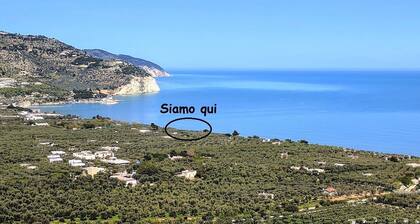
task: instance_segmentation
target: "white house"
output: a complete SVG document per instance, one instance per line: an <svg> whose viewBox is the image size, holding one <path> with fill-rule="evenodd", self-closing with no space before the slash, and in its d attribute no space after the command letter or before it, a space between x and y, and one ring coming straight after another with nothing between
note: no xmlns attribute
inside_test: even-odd
<svg viewBox="0 0 420 224"><path fill-rule="evenodd" d="M51 154L56 155L62 155L67 154L63 151L51 151Z"/></svg>
<svg viewBox="0 0 420 224"><path fill-rule="evenodd" d="M94 153L95 157L101 159L107 158L110 157L114 157L114 153L111 151L98 151Z"/></svg>
<svg viewBox="0 0 420 224"><path fill-rule="evenodd" d="M64 160L61 158L49 158L49 162L52 163L61 162Z"/></svg>
<svg viewBox="0 0 420 224"><path fill-rule="evenodd" d="M85 166L85 162L84 164L81 160L73 159L71 160L69 160L69 164L74 167L80 167Z"/></svg>
<svg viewBox="0 0 420 224"><path fill-rule="evenodd" d="M56 155L54 154L52 155L48 155L47 158L50 159L60 158L60 155Z"/></svg>
<svg viewBox="0 0 420 224"><path fill-rule="evenodd" d="M89 160L95 160L96 157L95 156L91 151L83 151L79 152L73 153L73 156L80 159Z"/></svg>

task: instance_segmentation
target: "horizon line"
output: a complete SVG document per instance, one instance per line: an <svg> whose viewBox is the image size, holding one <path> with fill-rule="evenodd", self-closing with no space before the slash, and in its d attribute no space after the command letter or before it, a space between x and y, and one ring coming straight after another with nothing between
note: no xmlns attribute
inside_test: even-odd
<svg viewBox="0 0 420 224"><path fill-rule="evenodd" d="M359 72L357 71L364 72L368 71L371 72L399 72L397 71L404 72L420 72L420 68L171 68L167 69L165 68L166 71L170 73L184 72L205 71L213 72L222 71L291 71L302 72L309 71L332 72Z"/></svg>

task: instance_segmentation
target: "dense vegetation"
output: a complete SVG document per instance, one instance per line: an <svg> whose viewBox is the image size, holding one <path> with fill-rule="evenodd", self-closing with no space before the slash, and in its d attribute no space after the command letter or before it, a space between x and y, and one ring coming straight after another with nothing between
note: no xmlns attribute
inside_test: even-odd
<svg viewBox="0 0 420 224"><path fill-rule="evenodd" d="M392 222L403 222L405 218L412 223L420 220L419 193L398 194L393 191L398 189L407 177L420 177L420 169L409 167L406 163L419 163L420 159L394 155L398 159L386 160L387 155L361 151L347 150L337 147L314 145L305 141L295 142L290 140L277 144L266 142L257 137L243 138L236 131L233 135L213 134L203 140L192 142L183 142L166 138L163 130L154 125L155 131L143 133L139 129L152 129L150 125L130 124L115 122L99 116L86 120L78 119L73 116L45 120L51 125L46 127L32 126L21 118L14 117L17 113L16 108L8 109L4 107L0 111L0 217L0 223L18 222L23 223L74 222L112 222L137 223L171 222L186 223L208 222L225 223L252 223L264 221L270 223L348 223L352 220L383 223ZM73 152L84 150L98 151L103 146L120 146L115 156L132 161L128 166L107 165L95 160L89 164L107 168L107 172L97 174L94 178L82 175L82 169L75 167L70 167L67 162ZM109 178L112 173L123 170L136 171L135 177L140 183L134 187L126 187L122 182ZM52 150L62 150L67 152L64 163L49 163L46 157ZM174 175L185 169L197 170L195 180L188 180ZM335 187L337 195L329 197L323 194L323 190L329 186ZM290 168L293 166L324 169L325 173ZM32 170L22 167L24 162L38 167ZM168 159L168 155L185 157L175 161ZM41 145L40 142L51 142L55 145ZM191 135L199 134L192 132L181 132ZM336 163L346 164L342 166L333 165ZM260 193L273 194L267 197Z"/></svg>
<svg viewBox="0 0 420 224"><path fill-rule="evenodd" d="M66 91L53 87L43 84L40 85L31 85L19 87L12 87L0 88L0 95L2 95L7 98L11 97L20 96L31 95L34 97L41 97L44 95L49 95L53 96L57 98L56 100L62 100L67 96L70 94Z"/></svg>

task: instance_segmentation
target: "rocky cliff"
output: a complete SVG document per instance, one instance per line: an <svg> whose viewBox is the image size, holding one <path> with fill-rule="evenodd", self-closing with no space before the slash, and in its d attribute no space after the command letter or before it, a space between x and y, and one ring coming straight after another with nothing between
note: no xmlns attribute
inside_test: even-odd
<svg viewBox="0 0 420 224"><path fill-rule="evenodd" d="M154 77L164 77L169 76L169 73L168 73L160 66L152 62L142 59L122 54L115 54L99 49L85 49L85 52L91 56L97 58L107 60L120 60L134 65L145 70L146 71Z"/></svg>
<svg viewBox="0 0 420 224"><path fill-rule="evenodd" d="M147 77L141 78L137 77L133 77L129 83L120 87L115 90L114 94L117 95L131 95L149 93L156 92L160 91L160 89L156 82L156 80L152 77Z"/></svg>

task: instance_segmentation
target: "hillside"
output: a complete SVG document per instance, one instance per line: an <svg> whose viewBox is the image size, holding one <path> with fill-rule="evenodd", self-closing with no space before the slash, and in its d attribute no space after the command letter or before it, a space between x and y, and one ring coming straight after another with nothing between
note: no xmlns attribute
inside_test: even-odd
<svg viewBox="0 0 420 224"><path fill-rule="evenodd" d="M115 54L99 49L85 49L84 51L90 56L106 60L113 60L111 59L120 60L132 64L149 72L152 76L156 77L169 76L169 74L160 66L152 62L142 59L122 54Z"/></svg>
<svg viewBox="0 0 420 224"><path fill-rule="evenodd" d="M11 34L12 33L0 32L0 94L7 99L11 97L16 97L16 100L22 100L21 98L32 100L34 93L41 93L41 95L47 95L47 97L39 97L38 100L48 98L49 101L64 99L72 96L72 90L105 89L112 93L118 94L123 87L129 85L131 91L125 91L126 94L134 94L159 90L152 76L146 70L118 60L104 60L92 57L83 51L61 42L55 39L42 36ZM32 99L27 97L32 95Z"/></svg>

